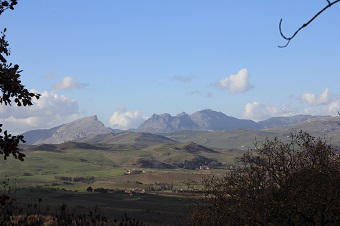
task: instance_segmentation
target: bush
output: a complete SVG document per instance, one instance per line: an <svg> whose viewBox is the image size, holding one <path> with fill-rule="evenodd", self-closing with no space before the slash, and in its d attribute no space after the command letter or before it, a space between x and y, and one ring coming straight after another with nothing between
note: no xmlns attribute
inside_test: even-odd
<svg viewBox="0 0 340 226"><path fill-rule="evenodd" d="M265 141L261 144L257 143L257 148L244 155L242 159L242 163L237 170L228 173L222 177L206 177L201 185L194 184L191 188L196 201L191 204L191 213L186 222L189 225L335 225L340 222L340 156L324 139L316 138L305 132L301 132L296 135L291 135L291 142L283 142L277 138Z"/></svg>

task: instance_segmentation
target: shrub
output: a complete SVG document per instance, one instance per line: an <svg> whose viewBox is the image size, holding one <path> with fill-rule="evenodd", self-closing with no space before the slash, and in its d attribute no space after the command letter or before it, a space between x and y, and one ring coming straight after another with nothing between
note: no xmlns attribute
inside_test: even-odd
<svg viewBox="0 0 340 226"><path fill-rule="evenodd" d="M196 201L191 204L191 213L186 222L189 225L334 225L340 222L340 156L324 139L316 138L305 132L301 132L292 136L290 142L283 142L277 138L265 141L261 144L257 143L256 149L245 154L242 159L242 163L237 170L228 173L222 177L206 177L200 185L194 184L191 188Z"/></svg>

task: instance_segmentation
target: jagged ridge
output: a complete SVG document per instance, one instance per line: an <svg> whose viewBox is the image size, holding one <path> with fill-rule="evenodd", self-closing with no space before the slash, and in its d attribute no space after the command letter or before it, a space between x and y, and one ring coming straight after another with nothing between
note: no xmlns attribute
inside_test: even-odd
<svg viewBox="0 0 340 226"><path fill-rule="evenodd" d="M170 116L172 115L166 113L159 115L154 114L151 118L147 120L138 127L137 131L141 132L160 133L166 133L178 131L183 130L225 130L242 128L245 129L252 129L257 130L262 128L262 126L251 120L247 120L239 119L225 115L225 114L208 109L206 110L199 111L189 115L183 112L175 116Z"/></svg>

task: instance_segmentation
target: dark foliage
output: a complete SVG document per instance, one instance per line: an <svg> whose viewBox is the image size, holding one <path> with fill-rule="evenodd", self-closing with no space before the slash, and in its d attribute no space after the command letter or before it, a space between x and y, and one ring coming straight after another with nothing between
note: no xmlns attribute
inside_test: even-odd
<svg viewBox="0 0 340 226"><path fill-rule="evenodd" d="M94 176L80 177L75 177L59 176L55 176L55 179L68 182L71 183L81 182L91 184L89 183L93 183L95 182L95 178Z"/></svg>
<svg viewBox="0 0 340 226"><path fill-rule="evenodd" d="M200 168L200 166L204 166L215 167L222 165L221 163L213 159L207 158L202 156L198 156L199 155L195 156L192 160L186 160L183 162L178 164L178 167L185 169L195 170Z"/></svg>
<svg viewBox="0 0 340 226"><path fill-rule="evenodd" d="M10 51L8 41L7 43L5 32L6 32L6 28L1 32L0 43L0 89L2 94L0 97L0 104L11 105L13 100L17 106L32 106L32 98L37 98L39 100L40 94L29 92L22 84L20 78L20 73L22 72L17 64L8 63L6 57L10 56ZM22 135L17 136L13 136L6 131L4 131L3 135L0 135L0 150L0 154L4 155L5 161L7 157L12 154L16 159L23 161L25 156L24 154L19 152L18 145L21 142L25 142ZM10 1L0 1L0 16L5 10L9 9L13 10L15 5L17 4L17 0L12 0ZM2 133L2 124L0 124L0 134Z"/></svg>
<svg viewBox="0 0 340 226"><path fill-rule="evenodd" d="M203 184L195 184L191 186L195 200L192 206L192 211L187 221L187 225L337 225L340 221L340 155L323 139L314 137L305 132L301 132L296 135L291 135L291 142L283 142L279 139L269 140L257 145L257 149L244 155L243 164L239 169L231 172L222 177L209 177L204 179Z"/></svg>
<svg viewBox="0 0 340 226"><path fill-rule="evenodd" d="M93 188L90 186L85 190L88 192L93 192Z"/></svg>

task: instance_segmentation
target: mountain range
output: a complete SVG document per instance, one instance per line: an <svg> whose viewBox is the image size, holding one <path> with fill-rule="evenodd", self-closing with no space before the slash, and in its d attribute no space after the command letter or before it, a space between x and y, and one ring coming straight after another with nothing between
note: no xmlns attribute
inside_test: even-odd
<svg viewBox="0 0 340 226"><path fill-rule="evenodd" d="M209 109L207 110L198 111L190 115L183 112L175 116L170 116L172 115L166 113L159 115L154 114L152 117L143 122L137 129L138 132L163 133L174 132L180 130L226 130L240 128L257 130L262 128L262 126L251 120L238 119L233 117L228 116L220 112L213 111Z"/></svg>
<svg viewBox="0 0 340 226"><path fill-rule="evenodd" d="M257 130L276 127L285 126L301 122L315 118L322 117L320 116L303 115L299 115L288 117L273 117L269 119L263 121L257 122L250 120L243 119L239 119L232 117L226 115L221 112L217 112L209 109L198 111L190 115L183 112L175 116L166 113L159 115L155 114L150 118L143 122L137 129L138 132L161 133L166 133L179 131L184 130L216 130L218 131L234 129L244 129Z"/></svg>
<svg viewBox="0 0 340 226"><path fill-rule="evenodd" d="M257 130L285 126L316 118L321 116L300 115L289 117L277 117L258 122L250 120L240 119L228 116L222 113L208 109L204 110L198 111L190 115L184 112L174 116L166 113L159 115L155 114L150 118L143 122L136 130L136 132L149 133L171 133L181 131L219 131L235 129ZM33 130L23 133L23 134L28 145L41 144L58 144L78 140L84 142L89 137L97 137L104 134L111 134L118 131L107 127L95 116L91 116L85 118L79 119L66 124L49 129L37 130Z"/></svg>

